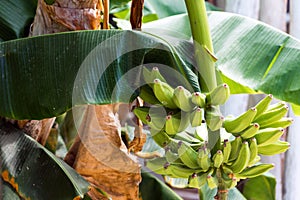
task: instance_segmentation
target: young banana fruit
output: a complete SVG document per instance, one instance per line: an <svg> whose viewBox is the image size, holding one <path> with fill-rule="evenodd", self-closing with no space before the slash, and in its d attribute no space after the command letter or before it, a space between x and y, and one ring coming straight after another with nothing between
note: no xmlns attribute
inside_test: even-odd
<svg viewBox="0 0 300 200"><path fill-rule="evenodd" d="M271 102L273 98L273 95L269 94L258 103L257 104L255 107L256 107L257 111L256 115L254 119L255 120L263 113L266 111Z"/></svg>
<svg viewBox="0 0 300 200"><path fill-rule="evenodd" d="M174 102L173 101L173 97L174 89L168 84L164 82L163 82L159 79L154 79L153 90L154 93L156 97L160 102L160 103L166 107L171 109L175 109L178 108Z"/></svg>
<svg viewBox="0 0 300 200"><path fill-rule="evenodd" d="M242 144L242 145L236 160L235 159L230 167L231 169L234 173L240 173L242 171L248 166L250 158L250 149L247 141L244 141Z"/></svg>
<svg viewBox="0 0 300 200"><path fill-rule="evenodd" d="M204 113L204 109L199 107L198 106L195 110L194 109L190 115L190 122L192 127L194 127L201 126L203 118Z"/></svg>
<svg viewBox="0 0 300 200"><path fill-rule="evenodd" d="M206 123L208 127L211 131L215 131L221 128L224 121L224 118L217 108L213 107L211 107L207 109L205 113L205 117Z"/></svg>
<svg viewBox="0 0 300 200"><path fill-rule="evenodd" d="M194 105L201 107L199 108L204 108L206 104L206 95L202 93L198 92L194 92L192 95L192 96L191 100L193 104L196 104Z"/></svg>
<svg viewBox="0 0 300 200"><path fill-rule="evenodd" d="M153 85L153 81L156 79L158 79L166 83L166 81L162 75L160 73L158 68L157 67L153 67L151 71L149 70L145 67L144 66L142 71L144 80L151 88Z"/></svg>
<svg viewBox="0 0 300 200"><path fill-rule="evenodd" d="M140 88L139 96L146 102L153 105L157 105L161 104L159 100L156 98L154 93L152 89L149 85L145 85Z"/></svg>
<svg viewBox="0 0 300 200"><path fill-rule="evenodd" d="M192 102L192 96L190 92L182 86L179 86L174 89L173 98L173 100L177 107L186 112L192 111L195 106Z"/></svg>
<svg viewBox="0 0 300 200"><path fill-rule="evenodd" d="M223 125L227 132L232 133L238 133L243 131L250 125L254 118L257 112L256 108L254 107L245 112L239 116L235 118L226 118Z"/></svg>
<svg viewBox="0 0 300 200"><path fill-rule="evenodd" d="M254 124L250 124L250 126L244 130L244 131L240 133L240 136L244 139L248 139L254 137L258 132L260 128L260 125L257 123L252 123Z"/></svg>
<svg viewBox="0 0 300 200"><path fill-rule="evenodd" d="M265 129L259 130L255 137L257 141L258 146L264 146L269 145L277 141L283 135L284 131L284 129L280 128L267 128Z"/></svg>
<svg viewBox="0 0 300 200"><path fill-rule="evenodd" d="M207 149L204 145L204 147L199 149L198 152L197 162L200 168L204 170L202 171L206 171L210 169L208 168L210 168L212 163L211 162L211 154L209 149Z"/></svg>
<svg viewBox="0 0 300 200"><path fill-rule="evenodd" d="M249 146L250 150L250 157L249 161L248 166L251 166L257 162L259 162L257 161L261 158L258 155L258 148L256 138L252 138L251 137ZM258 157L260 158L257 158Z"/></svg>
<svg viewBox="0 0 300 200"><path fill-rule="evenodd" d="M228 139L225 139L223 143L223 162L226 163L229 161L230 154L232 149L231 144Z"/></svg>
<svg viewBox="0 0 300 200"><path fill-rule="evenodd" d="M213 164L215 168L221 168L219 167L223 164L224 158L223 152L220 150L219 150L214 154L213 159Z"/></svg>
<svg viewBox="0 0 300 200"><path fill-rule="evenodd" d="M189 118L189 114L184 112L179 112L173 115L170 115L166 116L165 123L165 130L167 134L171 135L175 135L178 133L183 131L189 126L190 122Z"/></svg>
<svg viewBox="0 0 300 200"><path fill-rule="evenodd" d="M259 116L255 121L255 122L259 124L263 127L266 127L271 124L277 121L278 121L285 116L288 111L288 106L286 105L281 107L280 107L276 109L268 110Z"/></svg>
<svg viewBox="0 0 300 200"><path fill-rule="evenodd" d="M282 153L289 149L290 145L288 142L278 140L277 142L268 145L262 146L258 146L258 154L264 155L268 156Z"/></svg>
<svg viewBox="0 0 300 200"><path fill-rule="evenodd" d="M192 169L198 169L200 168L197 161L198 155L198 154L192 147L188 145L183 142L180 142L179 144L178 153L179 157L184 164L188 167Z"/></svg>
<svg viewBox="0 0 300 200"><path fill-rule="evenodd" d="M206 95L207 103L210 105L223 105L228 99L230 95L230 91L229 86L225 83L219 85L215 88L209 93Z"/></svg>
<svg viewBox="0 0 300 200"><path fill-rule="evenodd" d="M251 167L249 167L245 169L241 172L239 173L235 173L235 177L242 179L251 178L253 178L261 175L273 168L274 168L274 165L272 164L259 164Z"/></svg>

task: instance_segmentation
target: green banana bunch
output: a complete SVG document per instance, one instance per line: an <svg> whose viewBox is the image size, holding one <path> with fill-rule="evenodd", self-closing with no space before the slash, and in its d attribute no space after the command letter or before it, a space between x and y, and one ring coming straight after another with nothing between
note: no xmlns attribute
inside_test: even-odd
<svg viewBox="0 0 300 200"><path fill-rule="evenodd" d="M220 150L219 150L214 154L213 159L213 164L215 168L221 168L219 167L223 164L224 158L223 152Z"/></svg>
<svg viewBox="0 0 300 200"><path fill-rule="evenodd" d="M274 143L267 145L262 146L258 146L258 154L264 155L268 156L277 154L285 152L290 146L291 145L287 142L278 140Z"/></svg>
<svg viewBox="0 0 300 200"><path fill-rule="evenodd" d="M215 107L210 107L209 109L208 107L205 113L205 117L206 123L209 129L213 131L215 131L221 128L224 120L224 118L217 108Z"/></svg>
<svg viewBox="0 0 300 200"><path fill-rule="evenodd" d="M192 111L195 106L192 102L192 96L190 92L182 86L179 86L174 89L173 98L173 100L177 107L186 112Z"/></svg>
<svg viewBox="0 0 300 200"><path fill-rule="evenodd" d="M237 157L236 160L233 161L232 165L230 165L230 169L235 173L239 173L245 169L248 165L250 160L250 149L247 141L244 141L242 144L241 148Z"/></svg>
<svg viewBox="0 0 300 200"><path fill-rule="evenodd" d="M192 103L201 108L204 108L206 104L206 95L202 93L198 92L194 92L192 95L191 99Z"/></svg>
<svg viewBox="0 0 300 200"><path fill-rule="evenodd" d="M245 112L239 116L235 118L226 118L224 122L223 126L227 132L234 133L238 133L243 131L250 125L254 118L257 112L256 108L254 107Z"/></svg>
<svg viewBox="0 0 300 200"><path fill-rule="evenodd" d="M199 107L198 106L195 110L194 109L190 115L190 122L192 127L194 127L201 126L204 113L204 109Z"/></svg>
<svg viewBox="0 0 300 200"><path fill-rule="evenodd" d="M153 90L154 93L156 97L161 103L163 105L168 108L172 109L176 109L178 108L175 103L174 104L173 97L174 89L168 84L164 82L163 82L159 79L154 79Z"/></svg>
<svg viewBox="0 0 300 200"><path fill-rule="evenodd" d="M190 124L189 115L188 113L183 112L179 112L173 115L170 115L166 116L165 123L165 129L166 133L170 135L174 135L185 130L189 125Z"/></svg>
<svg viewBox="0 0 300 200"><path fill-rule="evenodd" d="M198 169L200 168L197 161L198 154L192 147L181 141L179 144L178 153L180 160L189 168L194 169Z"/></svg>
<svg viewBox="0 0 300 200"><path fill-rule="evenodd" d="M199 167L205 171L209 170L209 167L210 169L212 163L211 162L211 154L209 149L205 146L201 148L198 151L197 162Z"/></svg>
<svg viewBox="0 0 300 200"><path fill-rule="evenodd" d="M223 105L228 99L230 95L230 91L229 86L225 83L218 85L217 87L213 89L210 93L206 94L206 98L208 106L209 105Z"/></svg>
<svg viewBox="0 0 300 200"><path fill-rule="evenodd" d="M259 164L251 167L249 167L245 169L241 172L239 173L234 173L235 177L242 179L249 178L253 178L261 175L273 168L274 168L274 165L272 164Z"/></svg>
<svg viewBox="0 0 300 200"><path fill-rule="evenodd" d="M258 146L264 146L269 145L277 141L283 135L284 131L284 129L280 128L268 128L260 130L259 130L255 137L257 141Z"/></svg>

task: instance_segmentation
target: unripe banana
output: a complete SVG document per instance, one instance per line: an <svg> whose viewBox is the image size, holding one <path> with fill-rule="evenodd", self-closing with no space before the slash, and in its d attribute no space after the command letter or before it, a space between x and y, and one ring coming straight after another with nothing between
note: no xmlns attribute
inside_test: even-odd
<svg viewBox="0 0 300 200"><path fill-rule="evenodd" d="M192 169L198 169L200 168L197 161L198 157L198 155L196 151L191 147L183 142L182 142L180 143L179 144L178 153L179 157L184 164L188 167Z"/></svg>
<svg viewBox="0 0 300 200"><path fill-rule="evenodd" d="M231 144L226 138L223 143L223 162L226 163L229 161L230 154L232 149Z"/></svg>
<svg viewBox="0 0 300 200"><path fill-rule="evenodd" d="M218 185L218 181L216 177L215 179L215 177L211 175L207 175L207 183L209 188L212 189L216 188Z"/></svg>
<svg viewBox="0 0 300 200"><path fill-rule="evenodd" d="M136 116L145 124L149 124L151 120L150 117L149 112L150 108L148 107L136 107L133 111Z"/></svg>
<svg viewBox="0 0 300 200"><path fill-rule="evenodd" d="M174 164L170 164L167 168L166 170L168 174L172 174L169 176L176 178L189 178L192 174L200 172L202 170L197 170L184 167L184 166Z"/></svg>
<svg viewBox="0 0 300 200"><path fill-rule="evenodd" d="M156 97L161 103L163 105L168 108L175 109L177 108L176 104L173 101L173 96L174 90L171 86L166 83L161 81L162 80L156 79L154 81L153 87L153 91Z"/></svg>
<svg viewBox="0 0 300 200"><path fill-rule="evenodd" d="M179 158L179 155L177 153L173 153L169 148L167 151L166 149L165 157L168 163L173 164L178 164L182 163L183 164Z"/></svg>
<svg viewBox="0 0 300 200"><path fill-rule="evenodd" d="M270 94L268 95L264 98L255 106L257 110L256 116L255 116L254 120L258 118L261 114L265 112L270 104L273 98L273 96L274 95Z"/></svg>
<svg viewBox="0 0 300 200"><path fill-rule="evenodd" d="M201 126L203 117L204 111L202 108L198 107L190 114L190 122L192 127L194 127Z"/></svg>
<svg viewBox="0 0 300 200"><path fill-rule="evenodd" d="M255 107L253 107L245 112L239 116L235 118L226 118L223 125L227 132L232 133L237 133L241 132L247 128L251 123L255 116L257 111Z"/></svg>
<svg viewBox="0 0 300 200"><path fill-rule="evenodd" d="M221 128L224 121L224 118L217 108L213 107L212 107L208 109L207 109L205 113L205 117L206 123L208 127L211 131L215 131Z"/></svg>
<svg viewBox="0 0 300 200"><path fill-rule="evenodd" d="M190 92L182 86L179 86L174 89L173 100L177 107L186 112L188 112L192 110L195 106L193 104L191 100L192 98L192 96Z"/></svg>
<svg viewBox="0 0 300 200"><path fill-rule="evenodd" d="M166 147L171 141L171 139L163 130L157 131L153 129L150 130L150 131L152 139L161 147Z"/></svg>
<svg viewBox="0 0 300 200"><path fill-rule="evenodd" d="M152 82L151 80L152 83L154 79L158 79L166 83L167 83L167 82L163 76L161 74L158 67L153 67L151 73Z"/></svg>
<svg viewBox="0 0 300 200"><path fill-rule="evenodd" d="M201 107L199 108L204 108L206 103L206 95L202 93L198 92L194 92L192 95L191 101L197 106Z"/></svg>
<svg viewBox="0 0 300 200"><path fill-rule="evenodd" d="M220 167L223 163L224 158L223 153L221 150L219 150L214 154L213 159L213 164L215 168L220 168Z"/></svg>
<svg viewBox="0 0 300 200"><path fill-rule="evenodd" d="M261 128L277 128L282 127L280 128L285 128L289 126L293 123L293 119L292 118L284 117L279 120L271 123L267 125L262 126Z"/></svg>
<svg viewBox="0 0 300 200"><path fill-rule="evenodd" d="M239 153L237 158L232 164L230 167L234 173L239 173L245 169L248 165L250 158L250 149L247 141L246 141L242 143L242 146Z"/></svg>
<svg viewBox="0 0 300 200"><path fill-rule="evenodd" d="M140 90L139 96L146 102L150 104L155 105L161 104L159 100L156 98L154 93L151 87L147 85L145 85L141 87Z"/></svg>
<svg viewBox="0 0 300 200"><path fill-rule="evenodd" d="M167 167L168 163L166 159L167 158L162 157L158 157L147 161L146 163L146 167L147 167L151 170L158 174L166 175L169 173L166 170L166 165Z"/></svg>
<svg viewBox="0 0 300 200"><path fill-rule="evenodd" d="M258 132L260 128L260 125L257 123L252 123L254 124L249 124L251 125L247 128L240 134L243 139L248 139L254 137Z"/></svg>
<svg viewBox="0 0 300 200"><path fill-rule="evenodd" d="M271 144L275 142L280 139L280 138L283 134L284 133L284 129L280 128L268 128L260 130L259 130L255 137L257 141L258 146L263 146Z"/></svg>
<svg viewBox="0 0 300 200"><path fill-rule="evenodd" d="M160 73L158 68L156 67L152 68L151 72L150 70L149 70L145 67L143 67L143 72L142 70L144 81L152 87L153 85L153 81L156 79L158 79L166 83L166 81L162 75Z"/></svg>
<svg viewBox="0 0 300 200"><path fill-rule="evenodd" d="M151 129L157 130L159 131L163 129L165 125L166 119L165 120L166 115L166 111L165 111L164 107L160 106L152 106L149 110L149 115L147 121L150 120L150 122L148 122L148 126L149 125Z"/></svg>
<svg viewBox="0 0 300 200"><path fill-rule="evenodd" d="M290 146L291 145L287 142L283 141L278 140L280 141L275 142L275 143L263 146L258 146L258 152L259 154L268 156L277 154L285 152Z"/></svg>
<svg viewBox="0 0 300 200"><path fill-rule="evenodd" d="M276 108L278 109L273 109L269 111L267 111L260 115L255 121L255 122L259 123L261 127L267 127L268 125L280 120L280 119L284 117L288 111L288 106L283 106L285 107Z"/></svg>
<svg viewBox="0 0 300 200"><path fill-rule="evenodd" d="M204 170L202 171L206 171L209 170L209 169L211 165L211 158L210 160L211 155L210 150L205 147L198 149L198 157L197 162L200 168Z"/></svg>
<svg viewBox="0 0 300 200"><path fill-rule="evenodd" d="M256 163L257 161L258 148L256 138L252 138L251 137L249 146L250 150L250 157L249 161L248 166L250 166Z"/></svg>
<svg viewBox="0 0 300 200"><path fill-rule="evenodd" d="M195 175L193 173L193 175L189 177L188 186L189 187L193 188L197 188L199 189L204 185L206 184L207 180L206 181L208 173L206 172L201 172Z"/></svg>
<svg viewBox="0 0 300 200"><path fill-rule="evenodd" d="M232 179L232 183L231 184L228 188L228 189L232 189L233 188L237 185L238 181L237 177L233 177Z"/></svg>
<svg viewBox="0 0 300 200"><path fill-rule="evenodd" d="M189 114L184 112L179 112L173 115L170 115L166 116L165 125L165 129L166 133L170 135L174 135L185 130L189 125Z"/></svg>
<svg viewBox="0 0 300 200"><path fill-rule="evenodd" d="M235 160L240 152L240 149L242 145L242 138L239 136L235 138L236 139L230 142L231 144L231 151L229 159L229 161L231 161Z"/></svg>
<svg viewBox="0 0 300 200"><path fill-rule="evenodd" d="M206 96L207 103L210 105L223 105L228 99L230 95L230 91L229 86L225 83L219 85L215 88L209 93Z"/></svg>
<svg viewBox="0 0 300 200"><path fill-rule="evenodd" d="M244 179L249 178L253 178L261 175L273 168L274 168L274 165L272 164L260 164L249 167L245 169L241 172L240 173L236 173L235 176L238 178Z"/></svg>
<svg viewBox="0 0 300 200"><path fill-rule="evenodd" d="M182 141L192 144L202 144L203 140L200 141L198 138L194 137L188 133L183 131L184 132L177 133L174 137L174 139L181 141Z"/></svg>
<svg viewBox="0 0 300 200"><path fill-rule="evenodd" d="M270 105L269 106L266 111L267 112L271 111L272 110L276 110L280 108L286 107L287 105L285 102L281 101L282 102L278 102L274 104Z"/></svg>

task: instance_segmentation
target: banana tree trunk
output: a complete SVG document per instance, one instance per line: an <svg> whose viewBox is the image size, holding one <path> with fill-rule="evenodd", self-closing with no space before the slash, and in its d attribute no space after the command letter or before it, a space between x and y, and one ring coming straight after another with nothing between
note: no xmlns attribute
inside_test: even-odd
<svg viewBox="0 0 300 200"><path fill-rule="evenodd" d="M88 106L84 120L84 124L78 127L79 135L65 158L66 162L76 169L78 172L90 182L92 186L89 194L92 199L106 199L96 188L106 191L113 199L138 199L138 186L141 180L140 171L140 167L130 155L126 147L121 140L119 120L116 115L116 105L108 105L96 106ZM44 0L38 0L38 5L36 15L30 31L30 36L68 31L108 28L108 16L109 0L102 1L96 0L81 1L77 0L57 0L51 5L46 4ZM103 23L100 25L101 18L103 18Z"/></svg>
<svg viewBox="0 0 300 200"><path fill-rule="evenodd" d="M298 199L300 194L299 188L297 187L299 184L298 180L300 179L300 159L299 161L300 153L300 148L299 144L300 138L299 132L300 128L300 117L294 116L292 111L290 111L290 116L294 118L294 122L289 128L287 137L288 141L291 145L290 149L286 152L285 173L284 196L284 200L289 200ZM300 39L300 25L299 27L300 19L300 2L296 0L290 0L290 34Z"/></svg>

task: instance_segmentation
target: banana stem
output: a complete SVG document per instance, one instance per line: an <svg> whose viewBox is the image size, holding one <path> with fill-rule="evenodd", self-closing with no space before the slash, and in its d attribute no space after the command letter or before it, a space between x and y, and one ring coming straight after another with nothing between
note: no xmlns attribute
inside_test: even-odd
<svg viewBox="0 0 300 200"><path fill-rule="evenodd" d="M227 188L225 183L222 177L222 173L220 168L218 168L216 174L216 175L218 179L218 191L216 197L215 195L215 199L220 200L227 200L228 198L228 188Z"/></svg>
<svg viewBox="0 0 300 200"><path fill-rule="evenodd" d="M215 70L215 58L213 55L213 47L207 16L205 4L205 0L184 0L187 8L192 33L194 42L194 49L197 68L200 78L199 76L202 91L208 92L215 88L217 85Z"/></svg>

